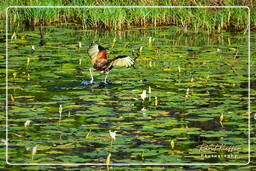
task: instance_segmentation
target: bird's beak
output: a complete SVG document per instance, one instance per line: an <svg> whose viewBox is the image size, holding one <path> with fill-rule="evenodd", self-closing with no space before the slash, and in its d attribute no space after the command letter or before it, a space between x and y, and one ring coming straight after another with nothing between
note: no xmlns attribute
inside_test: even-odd
<svg viewBox="0 0 256 171"><path fill-rule="evenodd" d="M108 55L110 53L110 49L109 48L105 48Z"/></svg>

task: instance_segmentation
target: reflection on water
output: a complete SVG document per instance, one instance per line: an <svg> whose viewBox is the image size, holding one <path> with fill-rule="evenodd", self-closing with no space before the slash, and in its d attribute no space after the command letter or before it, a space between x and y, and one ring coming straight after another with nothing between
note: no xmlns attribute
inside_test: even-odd
<svg viewBox="0 0 256 171"><path fill-rule="evenodd" d="M10 162L21 163L25 162L58 163L66 162L75 163L105 163L107 156L111 153L110 163L189 163L193 162L212 163L239 163L247 161L247 136L247 104L247 69L247 36L236 33L209 34L202 33L198 34L190 33L183 34L174 28L163 27L157 28L135 28L127 31L113 32L94 30L85 31L69 26L46 26L43 31L45 35L40 34L40 29L16 31L17 39L9 40L9 141L10 145L9 152ZM81 85L82 80L90 80L89 69L91 65L87 52L87 48L92 41L96 41L106 47L110 47L110 58L120 54L132 56L132 51L143 45L142 55L137 59L135 68L114 68L109 75L110 84L104 85L100 83L104 78L104 74L94 72L96 84L85 86ZM235 145L241 149L231 153L237 155L237 158L217 158L211 157L203 158L197 146L203 144L216 144ZM111 143L108 130L117 131L116 140ZM218 154L230 154L227 152L217 152L208 151L203 155ZM31 160L32 149L36 146L38 150ZM147 93L146 99L142 100L141 95L144 89ZM24 124L28 120L32 121L25 129ZM78 42L83 42L80 49ZM153 40L149 44L149 36ZM35 50L30 50L34 44ZM116 39L115 45L112 39Z"/></svg>

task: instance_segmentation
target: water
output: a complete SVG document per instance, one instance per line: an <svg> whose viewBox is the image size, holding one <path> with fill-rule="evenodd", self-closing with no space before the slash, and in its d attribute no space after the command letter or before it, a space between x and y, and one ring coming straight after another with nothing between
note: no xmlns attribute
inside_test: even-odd
<svg viewBox="0 0 256 171"><path fill-rule="evenodd" d="M8 114L9 146L9 163L105 163L108 155L111 153L110 163L247 163L248 154L248 85L248 65L247 36L241 33L208 34L204 33L181 33L174 27L142 28L135 28L125 31L114 32L91 30L83 31L71 25L60 25L44 27L45 36L41 39L38 28L35 30L27 29L16 31L17 39L9 40L9 110ZM132 57L132 50L136 50L143 45L142 55L136 60L135 68L114 68L109 75L110 84L106 85L102 83L105 75L94 72L95 85L81 85L82 80L90 80L89 69L91 65L87 52L87 48L92 41L98 41L102 46L110 48L109 58L119 55L128 55ZM231 152L200 151L198 146L203 144L234 146L240 149ZM236 158L220 157L202 157L209 154L236 155ZM117 131L116 140L111 143L108 130ZM144 102L141 98L142 91L147 90L147 96ZM149 36L155 38L151 46L148 42ZM28 120L32 121L29 126L25 128L24 123ZM37 147L36 154L32 157L32 148ZM82 47L78 49L78 42L82 42ZM31 50L31 45L35 45L35 51ZM62 104L61 119L59 111ZM111 42L116 38L116 43Z"/></svg>

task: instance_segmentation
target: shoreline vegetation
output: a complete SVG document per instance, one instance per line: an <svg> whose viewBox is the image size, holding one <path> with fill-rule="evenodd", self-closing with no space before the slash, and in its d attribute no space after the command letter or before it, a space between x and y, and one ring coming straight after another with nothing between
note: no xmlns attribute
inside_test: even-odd
<svg viewBox="0 0 256 171"><path fill-rule="evenodd" d="M140 8L59 8L9 8L8 15L10 24L15 25L25 24L27 26L46 25L50 25L54 23L70 22L78 24L84 29L95 29L118 30L128 29L131 27L159 26L170 25L182 27L186 32L189 29L198 32L204 30L208 32L221 32L221 30L234 31L247 31L248 19L248 8L206 8L208 9L200 8L145 8ZM5 19L5 8L9 6L90 6L248 6L251 10L251 29L256 30L256 17L253 11L256 4L256 1L250 0L243 0L239 1L231 0L186 0L181 1L175 0L136 0L127 1L123 0L119 2L115 2L111 0L102 1L100 0L89 0L85 2L82 0L73 1L69 0L43 1L19 1L12 0L0 2L1 8L0 19Z"/></svg>

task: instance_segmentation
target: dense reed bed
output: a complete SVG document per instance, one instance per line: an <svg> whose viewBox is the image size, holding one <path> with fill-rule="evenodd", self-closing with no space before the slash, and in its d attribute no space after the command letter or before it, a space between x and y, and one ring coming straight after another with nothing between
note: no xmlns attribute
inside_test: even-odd
<svg viewBox="0 0 256 171"><path fill-rule="evenodd" d="M113 30L119 30L131 27L132 26L148 26L171 25L181 26L186 30L189 28L198 31L202 29L209 31L232 30L238 31L247 29L248 19L248 9L246 8L205 9L198 9L164 8L145 8L102 8L98 9L92 8L80 8L76 9L68 8L55 9L43 8L17 8L15 9L11 8L8 13L10 22L14 24L17 23L25 23L28 25L48 24L62 22L73 22L81 25L84 29L101 28ZM124 0L117 2L110 0L105 1L95 0L97 1L89 0L85 2L82 0L73 1L69 0L43 1L21 1L11 0L7 1L1 2L1 18L3 19L5 16L4 8L8 6L20 5L33 6L96 6L129 6L133 5L140 6L146 5L147 6L207 6L214 6L218 5L223 6L249 6L251 9L251 27L256 29L256 17L253 11L256 1L250 0L247 1L243 0L239 1L231 0L227 1L221 0L189 0L185 1L169 0L141 0L137 1L133 0L129 1Z"/></svg>

